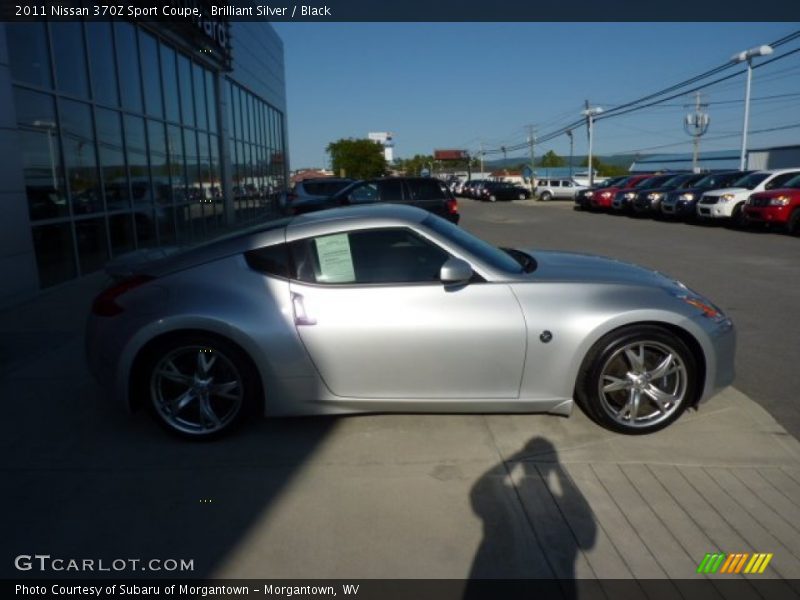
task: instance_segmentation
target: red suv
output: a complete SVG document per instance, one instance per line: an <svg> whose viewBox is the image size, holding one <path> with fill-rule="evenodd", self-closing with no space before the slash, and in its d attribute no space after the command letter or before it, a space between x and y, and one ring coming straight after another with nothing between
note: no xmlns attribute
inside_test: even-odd
<svg viewBox="0 0 800 600"><path fill-rule="evenodd" d="M636 184L645 179L652 177L652 174L643 174L631 176L619 182L613 186L597 190L591 198L590 204L592 209L608 209L612 208L612 203L616 194L623 189L633 188Z"/></svg>
<svg viewBox="0 0 800 600"><path fill-rule="evenodd" d="M747 221L753 223L777 224L784 227L791 233L800 235L800 175L790 180L781 188L752 194L745 204L744 211Z"/></svg>

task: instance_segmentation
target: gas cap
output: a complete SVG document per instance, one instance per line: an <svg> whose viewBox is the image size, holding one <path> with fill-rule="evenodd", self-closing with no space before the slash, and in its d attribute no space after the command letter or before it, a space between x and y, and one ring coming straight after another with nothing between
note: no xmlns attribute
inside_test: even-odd
<svg viewBox="0 0 800 600"><path fill-rule="evenodd" d="M552 334L549 330L543 330L545 331L541 332L540 337L541 342L545 343L549 343L552 339L553 335Z"/></svg>

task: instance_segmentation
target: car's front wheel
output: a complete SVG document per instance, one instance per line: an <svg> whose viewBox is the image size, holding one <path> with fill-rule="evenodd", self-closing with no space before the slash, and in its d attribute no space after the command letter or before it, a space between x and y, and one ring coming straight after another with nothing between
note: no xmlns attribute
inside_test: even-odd
<svg viewBox="0 0 800 600"><path fill-rule="evenodd" d="M552 194L549 192L542 192L540 196L540 201L550 201L552 198Z"/></svg>
<svg viewBox="0 0 800 600"><path fill-rule="evenodd" d="M497 196L493 194L490 194L489 197L489 201L492 202L496 202L497 200Z"/></svg>
<svg viewBox="0 0 800 600"><path fill-rule="evenodd" d="M522 192L520 194L519 192L518 198L519 200L523 200L527 199L527 194Z"/></svg>
<svg viewBox="0 0 800 600"><path fill-rule="evenodd" d="M581 368L576 386L576 399L588 416L606 428L626 434L642 434L658 431L676 420L688 406L696 402L698 370L696 359L684 341L672 332L657 326L643 325L626 327L610 333L599 340L588 353Z"/></svg>
<svg viewBox="0 0 800 600"><path fill-rule="evenodd" d="M223 339L202 335L190 335L185 337L171 338L157 345L149 351L143 371L148 403L158 421L172 433L195 439L213 439L232 430L255 401L258 380L251 362L235 345Z"/></svg>

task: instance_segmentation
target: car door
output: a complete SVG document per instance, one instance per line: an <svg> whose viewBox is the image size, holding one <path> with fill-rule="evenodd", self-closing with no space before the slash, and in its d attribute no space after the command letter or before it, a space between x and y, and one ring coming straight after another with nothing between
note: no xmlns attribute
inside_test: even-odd
<svg viewBox="0 0 800 600"><path fill-rule="evenodd" d="M289 244L296 271L290 285L296 328L302 341L325 384L333 394L343 397L386 399L437 399L518 398L526 351L526 329L522 312L509 286L502 283L476 282L456 287L444 286L439 279L440 267L450 256L444 249L419 233L405 227L356 230L305 238Z"/></svg>

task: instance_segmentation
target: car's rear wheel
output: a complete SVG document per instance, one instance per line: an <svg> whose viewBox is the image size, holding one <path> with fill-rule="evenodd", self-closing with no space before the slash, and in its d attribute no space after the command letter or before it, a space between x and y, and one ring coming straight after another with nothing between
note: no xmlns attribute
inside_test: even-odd
<svg viewBox="0 0 800 600"><path fill-rule="evenodd" d="M644 325L626 327L610 333L599 340L588 353L581 368L576 386L576 399L588 416L606 428L626 434L643 434L658 431L676 420L688 406L696 402L698 370L696 359L684 341L670 331L656 326Z"/></svg>
<svg viewBox="0 0 800 600"><path fill-rule="evenodd" d="M489 195L489 201L492 202L496 202L497 200L497 196L493 194Z"/></svg>
<svg viewBox="0 0 800 600"><path fill-rule="evenodd" d="M523 193L519 193L518 198L519 200L523 200L527 199L527 194Z"/></svg>
<svg viewBox="0 0 800 600"><path fill-rule="evenodd" d="M550 201L552 198L552 194L549 192L543 192L540 196L540 200L543 201Z"/></svg>
<svg viewBox="0 0 800 600"><path fill-rule="evenodd" d="M168 339L152 348L148 354L143 372L149 406L159 422L169 431L181 436L196 439L212 439L229 432L237 426L248 409L254 405L258 387L258 379L251 361L233 344L223 339L204 335L188 335L184 337Z"/></svg>

